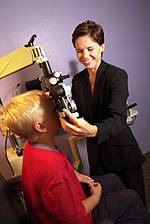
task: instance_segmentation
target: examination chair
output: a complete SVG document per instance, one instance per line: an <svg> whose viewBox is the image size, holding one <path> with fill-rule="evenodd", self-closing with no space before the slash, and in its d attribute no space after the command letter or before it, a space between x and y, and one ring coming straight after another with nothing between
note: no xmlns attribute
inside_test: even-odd
<svg viewBox="0 0 150 224"><path fill-rule="evenodd" d="M24 206L20 196L18 195L21 194L20 179L18 178L14 178L10 180L8 180L7 182L0 172L0 223L3 224L29 224L31 223L28 217Z"/></svg>

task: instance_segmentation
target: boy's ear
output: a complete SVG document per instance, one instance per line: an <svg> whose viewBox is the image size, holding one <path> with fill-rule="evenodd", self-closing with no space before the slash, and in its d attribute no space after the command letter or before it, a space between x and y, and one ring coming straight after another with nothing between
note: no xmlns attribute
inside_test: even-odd
<svg viewBox="0 0 150 224"><path fill-rule="evenodd" d="M47 131L47 129L45 125L39 122L38 122L34 123L34 125L35 130L37 130L39 132L43 133Z"/></svg>

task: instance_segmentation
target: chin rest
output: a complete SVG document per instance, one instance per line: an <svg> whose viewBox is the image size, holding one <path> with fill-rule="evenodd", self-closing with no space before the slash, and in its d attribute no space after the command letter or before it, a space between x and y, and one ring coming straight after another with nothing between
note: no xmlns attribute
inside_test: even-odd
<svg viewBox="0 0 150 224"><path fill-rule="evenodd" d="M28 217L24 206L19 195L19 193L21 194L21 183L19 178L14 178L8 181L6 181L4 177L0 173L0 222L6 224L27 224L31 223Z"/></svg>

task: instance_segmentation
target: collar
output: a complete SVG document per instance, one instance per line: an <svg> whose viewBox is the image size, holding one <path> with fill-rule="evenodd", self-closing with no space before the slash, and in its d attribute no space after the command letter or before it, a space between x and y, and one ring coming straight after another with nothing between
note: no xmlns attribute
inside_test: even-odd
<svg viewBox="0 0 150 224"><path fill-rule="evenodd" d="M59 150L57 146L51 147L44 145L36 143L30 143L32 146L43 149L53 151L59 151Z"/></svg>
<svg viewBox="0 0 150 224"><path fill-rule="evenodd" d="M97 71L97 73L101 74L105 71L106 71L108 64L104 61L102 59L99 67Z"/></svg>

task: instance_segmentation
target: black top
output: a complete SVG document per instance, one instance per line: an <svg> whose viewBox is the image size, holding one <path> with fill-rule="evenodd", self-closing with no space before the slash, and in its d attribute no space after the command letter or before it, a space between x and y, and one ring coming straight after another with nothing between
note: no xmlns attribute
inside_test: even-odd
<svg viewBox="0 0 150 224"><path fill-rule="evenodd" d="M144 157L141 152L137 143L130 129L127 125L126 121L127 117L127 112L126 108L127 104L127 99L129 95L128 90L128 76L125 70L102 61L98 69L95 82L94 91L91 95L91 90L88 72L87 69L82 70L82 71L73 77L72 84L72 95L75 102L77 106L78 111L81 116L91 124L97 124L98 130L97 137L92 138L88 138L88 142L96 144L99 149L98 152L99 156L107 168L111 169L111 171L124 169L138 165L144 161ZM118 151L118 145L123 147ZM92 163L92 158L89 158L89 162ZM95 155L93 150L91 157ZM129 156L133 160L130 162ZM126 150L123 150L123 148L126 147Z"/></svg>

